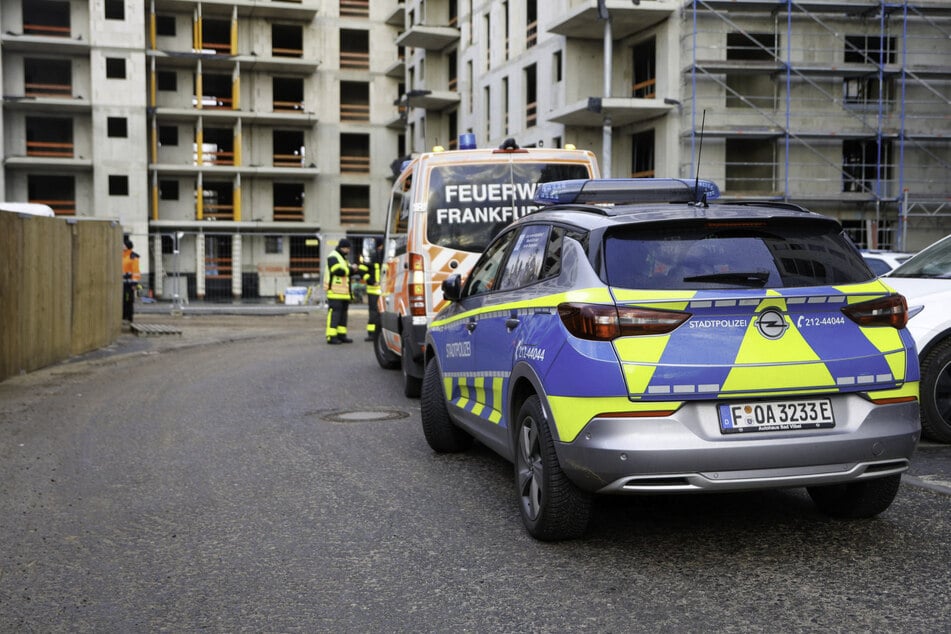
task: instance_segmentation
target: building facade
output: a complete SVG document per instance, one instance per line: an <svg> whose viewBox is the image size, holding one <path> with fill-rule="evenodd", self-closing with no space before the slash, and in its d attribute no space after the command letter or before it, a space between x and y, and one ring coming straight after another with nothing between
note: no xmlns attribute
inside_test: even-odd
<svg viewBox="0 0 951 634"><path fill-rule="evenodd" d="M2 83L3 172L0 181L1 199L48 203L61 215L116 218L135 242L150 289L157 297L244 298L279 296L290 286L318 284L321 258L339 237L370 235L382 228L392 177L391 163L402 153L402 128L392 128L401 81L395 38L403 15L396 0L0 0Z"/></svg>
<svg viewBox="0 0 951 634"><path fill-rule="evenodd" d="M397 41L406 48L407 143L414 149L444 143L461 132L474 132L479 144L494 144L511 135L524 145L571 144L598 152L606 176L705 177L719 183L726 199L773 199L798 203L839 218L860 246L916 249L951 231L951 122L946 115L951 98L951 2L928 0L917 2L793 2L778 0L545 0L411 0L405 3L406 27Z"/></svg>
<svg viewBox="0 0 951 634"><path fill-rule="evenodd" d="M337 238L381 234L394 171L406 155L438 146L453 148L460 133L472 132L480 146L497 145L510 136L523 146L575 146L598 153L604 175L702 177L718 181L726 199L770 199L801 203L839 218L861 246L913 250L951 231L951 39L951 2L725 0L258 0L0 0L0 149L0 200L48 203L61 216L116 218L135 241L148 285L158 297L250 298L279 296L290 286L317 284L321 258Z"/></svg>

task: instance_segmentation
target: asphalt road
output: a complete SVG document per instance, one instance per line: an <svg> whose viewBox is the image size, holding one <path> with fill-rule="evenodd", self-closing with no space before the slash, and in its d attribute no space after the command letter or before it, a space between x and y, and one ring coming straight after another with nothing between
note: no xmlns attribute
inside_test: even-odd
<svg viewBox="0 0 951 634"><path fill-rule="evenodd" d="M509 464L480 446L463 455L445 456L431 453L420 432L418 402L402 397L399 374L378 368L368 343L326 347L321 314L275 317L150 319L180 325L183 334L141 338L126 335L109 349L0 384L0 632L584 632L951 632L951 446L923 445L893 507L874 521L842 522L821 517L801 490L706 496L670 496L600 499L587 538L557 545L534 542L520 526ZM350 325L360 335L363 323L358 312Z"/></svg>

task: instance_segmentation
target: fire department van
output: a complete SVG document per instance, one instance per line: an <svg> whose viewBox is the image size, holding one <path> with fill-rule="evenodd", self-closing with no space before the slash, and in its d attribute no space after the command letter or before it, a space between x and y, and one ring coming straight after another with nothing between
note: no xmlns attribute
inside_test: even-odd
<svg viewBox="0 0 951 634"><path fill-rule="evenodd" d="M405 395L419 397L423 373L423 351L427 327L433 315L445 305L441 287L443 280L453 273L466 274L491 239L509 223L536 209L532 199L539 183L561 180L599 178L599 168L594 153L569 147L562 149L520 148L511 138L496 149L476 149L471 135L462 135L459 150L424 152L407 163L394 185L387 214L384 257L379 304L381 323L374 342L374 352L380 366L389 369L401 368Z"/></svg>

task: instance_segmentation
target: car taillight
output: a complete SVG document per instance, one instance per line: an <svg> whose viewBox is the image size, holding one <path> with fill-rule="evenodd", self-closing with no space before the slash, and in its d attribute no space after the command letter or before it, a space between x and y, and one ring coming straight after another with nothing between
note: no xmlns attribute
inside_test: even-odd
<svg viewBox="0 0 951 634"><path fill-rule="evenodd" d="M560 318L569 332L579 338L591 340L609 341L622 336L635 336L665 334L672 331L690 317L690 313L631 307L616 307L612 305L572 303L565 303L558 306Z"/></svg>
<svg viewBox="0 0 951 634"><path fill-rule="evenodd" d="M410 311L412 316L426 316L426 305L423 255L416 253L409 253L409 299Z"/></svg>
<svg viewBox="0 0 951 634"><path fill-rule="evenodd" d="M850 305L841 309L845 315L861 326L903 328L907 324L908 318L907 304L904 296L895 294L873 300Z"/></svg>

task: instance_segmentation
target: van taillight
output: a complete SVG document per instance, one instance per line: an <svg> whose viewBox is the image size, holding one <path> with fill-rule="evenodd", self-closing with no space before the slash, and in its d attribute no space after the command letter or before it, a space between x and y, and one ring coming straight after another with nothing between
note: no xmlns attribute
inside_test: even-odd
<svg viewBox="0 0 951 634"><path fill-rule="evenodd" d="M412 316L426 316L426 306L423 255L416 253L409 253L409 299L410 311Z"/></svg>
<svg viewBox="0 0 951 634"><path fill-rule="evenodd" d="M689 318L692 314L678 311L669 311L632 307L616 307L612 305L572 303L566 303L558 306L559 315L567 330L576 337L591 340L609 341L621 336L638 336L664 334L672 331Z"/></svg>
<svg viewBox="0 0 951 634"><path fill-rule="evenodd" d="M903 328L907 324L908 318L907 304L904 296L896 294L847 306L841 309L845 315L861 326Z"/></svg>

